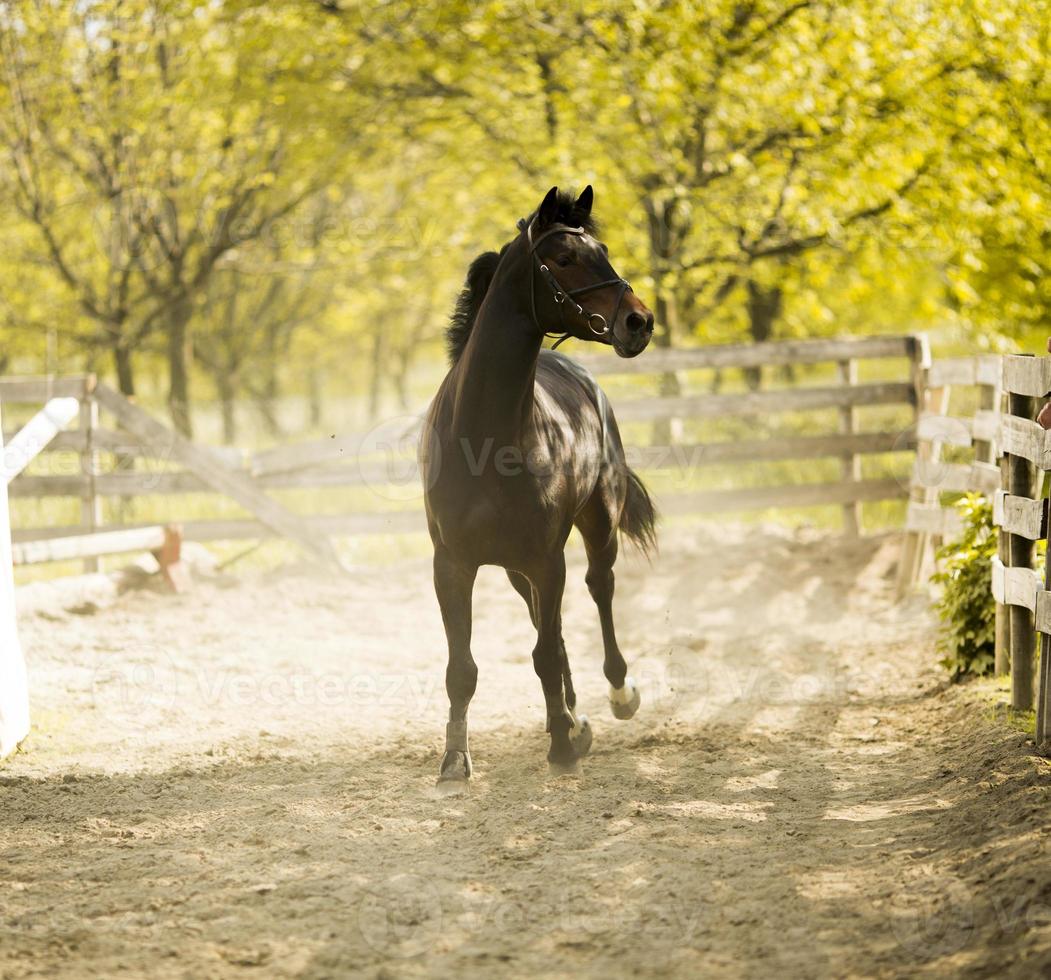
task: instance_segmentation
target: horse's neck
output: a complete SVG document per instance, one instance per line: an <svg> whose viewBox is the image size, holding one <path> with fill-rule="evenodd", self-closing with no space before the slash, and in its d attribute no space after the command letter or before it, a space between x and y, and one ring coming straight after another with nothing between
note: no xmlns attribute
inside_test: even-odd
<svg viewBox="0 0 1051 980"><path fill-rule="evenodd" d="M532 428L534 405L534 387L537 361L543 338L532 317L527 289L513 288L529 271L520 260L499 271L480 310L461 358L454 425L460 435L473 439L494 438L503 444L518 445Z"/></svg>

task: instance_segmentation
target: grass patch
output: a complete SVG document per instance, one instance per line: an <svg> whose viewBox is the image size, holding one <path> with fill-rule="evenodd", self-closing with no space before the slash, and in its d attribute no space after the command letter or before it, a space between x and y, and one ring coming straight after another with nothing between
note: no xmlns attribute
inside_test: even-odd
<svg viewBox="0 0 1051 980"><path fill-rule="evenodd" d="M1016 709L1011 706L1011 680L1009 676L987 676L973 679L967 685L968 694L978 703L982 710L982 717L991 722L1007 726L1031 738L1035 738L1035 711L1030 710L1026 711Z"/></svg>

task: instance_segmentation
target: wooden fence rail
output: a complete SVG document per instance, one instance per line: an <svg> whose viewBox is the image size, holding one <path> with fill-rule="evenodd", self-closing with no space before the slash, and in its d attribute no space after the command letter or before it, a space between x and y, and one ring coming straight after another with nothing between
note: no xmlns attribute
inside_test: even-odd
<svg viewBox="0 0 1051 980"><path fill-rule="evenodd" d="M863 478L861 459L868 455L911 452L916 437L907 424L866 431L859 420L869 406L899 405L914 424L918 417L927 347L922 335L778 342L654 351L634 360L594 354L576 358L595 374L636 376L675 371L694 389L676 397L614 398L616 416L628 432L659 420L678 419L691 424L691 438L663 446L628 439L629 464L645 472L681 471L686 487L703 468L786 461L839 460L839 480L668 492L657 494L663 513L681 515L782 507L839 506L847 533L858 533L862 502L904 498L907 490L897 478ZM139 538L118 532L142 530L138 525L105 526L103 500L213 493L231 498L249 513L247 517L181 521L186 540L216 540L279 536L293 539L329 565L337 563L330 536L421 531L425 528L418 500L407 499L418 480L409 456L384 454L369 433L355 433L254 452L192 444L90 375L52 378L0 378L0 402L31 404L62 396L80 400L77 427L55 433L43 452L46 460L10 482L11 499L77 498L81 501L80 524L57 527L14 527L15 561L51 560L50 556L78 556L95 565L89 541L33 549L32 544L87 534L102 547ZM272 496L275 491L359 487L380 491L402 483L401 510L386 501L366 512L318 516L297 514ZM824 364L828 381L733 392L704 390L708 381L689 372L801 368ZM761 428L754 420L805 412L810 433L707 442L696 439L697 427L738 418L754 432ZM858 363L897 359L872 380L859 380ZM410 423L391 434L400 447L411 448L417 432ZM956 482L968 483L969 475L960 473Z"/></svg>
<svg viewBox="0 0 1051 980"><path fill-rule="evenodd" d="M1009 644L1007 650L998 650L998 668L1010 667L1013 707L1024 711L1036 707L1036 744L1041 747L1051 739L1051 576L1042 581L1033 567L1034 542L1048 539L1048 501L1042 494L1043 477L1051 468L1051 434L1034 421L1040 401L1051 392L1051 357L1004 356L1001 376L1008 399L1008 412L1001 421L999 447L1005 458L1003 485L994 498L994 522L1000 529L1001 549L993 561L991 588L996 601L1009 607ZM1035 638L1039 633L1041 642L1039 681L1034 685Z"/></svg>
<svg viewBox="0 0 1051 980"><path fill-rule="evenodd" d="M906 535L898 582L900 594L927 580L925 574L935 544L959 533L961 526L957 511L942 497L973 491L991 496L1001 484L1000 470L995 461L1002 395L1002 369L1000 356L985 355L928 361L922 381L922 408L917 427L917 444L905 524ZM971 416L949 415L951 392L962 388L978 388L978 407ZM968 462L948 462L943 458L946 447L972 450Z"/></svg>
<svg viewBox="0 0 1051 980"><path fill-rule="evenodd" d="M706 468L795 461L838 461L838 468L811 482L659 492L657 505L670 516L784 507L835 506L842 509L844 531L858 533L862 502L906 499L908 543L900 570L905 587L920 580L926 547L959 529L945 496L975 489L991 496L1001 549L993 563L991 589L997 603L997 672L1010 672L1014 707L1037 709L1037 744L1051 744L1051 575L1042 582L1033 568L1034 542L1048 539L1049 511L1036 479L1051 471L1051 434L1034 421L1038 403L1051 392L1051 357L987 356L932 361L923 335L777 342L649 352L636 360L591 354L575 358L596 375L635 377L673 372L687 383L685 394L614 399L616 415L626 430L628 462L641 472L693 474ZM12 528L0 534L8 565L80 559L91 569L101 555L158 548L174 531L154 523L105 525L104 499L214 493L235 501L248 516L196 518L179 522L181 535L190 542L290 537L328 567L340 567L333 536L414 533L426 530L418 493L387 500L384 489L418 480L405 455L386 456L371 433L353 433L255 452L195 445L90 375L50 378L0 378L0 404L51 406L19 431L12 426L0 477L0 501L64 497L80 500L78 524ZM274 492L341 487L373 488L383 502L359 513L299 514L274 497ZM713 391L707 372L803 369L791 383L741 392ZM882 475L865 477L861 462L868 455L911 452L912 481ZM643 425L672 419L690 424L683 440L654 446L636 437ZM755 419L809 412L806 429L760 439ZM866 409L889 405L904 408L905 424L865 430ZM701 430L725 419L739 419L749 438L705 442ZM950 390L976 389L976 409L963 416L950 414ZM410 422L391 433L396 447L410 448L418 428ZM1040 676L1034 682L1035 636L1041 639ZM866 374L858 364L899 360ZM817 382L798 383L800 373Z"/></svg>

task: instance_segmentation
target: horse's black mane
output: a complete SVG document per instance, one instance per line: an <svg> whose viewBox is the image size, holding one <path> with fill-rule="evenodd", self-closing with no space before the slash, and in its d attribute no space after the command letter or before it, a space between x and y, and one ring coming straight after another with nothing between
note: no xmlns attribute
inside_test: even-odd
<svg viewBox="0 0 1051 980"><path fill-rule="evenodd" d="M459 359L468 341L479 310L490 286L502 256L511 243L506 243L499 252L490 251L484 252L474 259L469 267L464 287L458 297L446 331L446 345L450 363L455 364ZM597 234L597 224L590 214L580 211L576 206L576 195L559 191L555 222L573 227L582 227L590 234ZM534 211L520 226L524 228L536 216Z"/></svg>

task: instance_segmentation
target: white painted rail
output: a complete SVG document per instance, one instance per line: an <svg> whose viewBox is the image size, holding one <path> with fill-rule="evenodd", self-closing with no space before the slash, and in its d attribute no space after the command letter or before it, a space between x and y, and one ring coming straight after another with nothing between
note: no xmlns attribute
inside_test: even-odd
<svg viewBox="0 0 1051 980"><path fill-rule="evenodd" d="M79 399L72 397L51 398L42 410L20 429L5 447L0 446L0 480L5 486L21 473L38 454L43 451L59 432L78 416L80 408Z"/></svg>
<svg viewBox="0 0 1051 980"><path fill-rule="evenodd" d="M17 631L9 516L6 480L0 480L0 758L6 757L29 732L29 705L25 665ZM3 439L0 433L0 455L3 450Z"/></svg>

